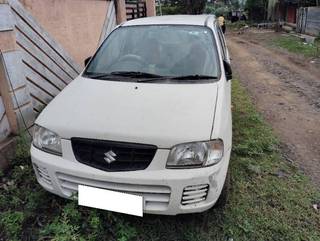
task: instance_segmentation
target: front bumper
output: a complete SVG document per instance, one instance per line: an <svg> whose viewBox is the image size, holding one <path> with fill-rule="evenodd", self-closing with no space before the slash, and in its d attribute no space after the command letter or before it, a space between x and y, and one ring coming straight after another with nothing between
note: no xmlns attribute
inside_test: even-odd
<svg viewBox="0 0 320 241"><path fill-rule="evenodd" d="M150 166L146 169L141 171L123 172L107 172L99 170L77 162L73 154L70 141L64 139L62 145L64 155L62 157L49 154L37 149L33 145L31 148L31 156L38 182L47 190L64 198L70 198L77 192L78 184L128 193L140 195L144 197L144 213L171 215L187 213L202 212L212 207L216 202L221 193L228 167L230 155L230 151L226 152L223 160L217 165L205 168L191 169L165 169L165 165L169 151L161 149L158 150ZM197 202L198 198L203 192L207 193L205 200ZM181 202L187 191L187 198L188 204L183 205Z"/></svg>

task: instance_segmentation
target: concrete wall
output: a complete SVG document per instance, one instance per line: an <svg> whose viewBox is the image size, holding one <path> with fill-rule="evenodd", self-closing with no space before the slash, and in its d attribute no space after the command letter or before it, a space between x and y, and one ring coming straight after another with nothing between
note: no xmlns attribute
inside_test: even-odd
<svg viewBox="0 0 320 241"><path fill-rule="evenodd" d="M46 31L56 39L64 48L77 62L77 63L82 65L85 58L93 54L99 43L100 36L110 2L105 0L19 0L24 6Z"/></svg>
<svg viewBox="0 0 320 241"><path fill-rule="evenodd" d="M148 17L155 16L156 16L156 11L155 0L144 0L146 1L147 15Z"/></svg>

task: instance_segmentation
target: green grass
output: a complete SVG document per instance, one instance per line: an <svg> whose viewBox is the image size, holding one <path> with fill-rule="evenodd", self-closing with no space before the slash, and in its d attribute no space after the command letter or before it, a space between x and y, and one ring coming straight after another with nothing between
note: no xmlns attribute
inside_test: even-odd
<svg viewBox="0 0 320 241"><path fill-rule="evenodd" d="M292 36L282 35L280 35L273 39L272 38L271 44L274 46L279 47L285 49L290 52L303 55L306 57L320 57L320 40L317 39L314 44L305 44L300 38Z"/></svg>
<svg viewBox="0 0 320 241"><path fill-rule="evenodd" d="M29 158L24 150L23 139L20 143L18 155L12 164L12 169L3 175L0 184L0 239L9 240L89 240L116 240L120 241L139 240L155 241L170 240L180 241L185 240L195 241L218 240L291 240L320 240L320 213L312 208L312 204L319 202L320 195L310 183L309 179L305 176L295 167L283 160L278 149L278 142L271 130L256 111L247 94L237 81L233 81L233 102L234 140L233 151L230 169L231 173L231 190L228 203L224 209L213 209L203 214L196 214L173 217L147 215L143 218L132 217L114 213L77 206L75 202L62 199L45 191L36 183L30 163Z"/></svg>

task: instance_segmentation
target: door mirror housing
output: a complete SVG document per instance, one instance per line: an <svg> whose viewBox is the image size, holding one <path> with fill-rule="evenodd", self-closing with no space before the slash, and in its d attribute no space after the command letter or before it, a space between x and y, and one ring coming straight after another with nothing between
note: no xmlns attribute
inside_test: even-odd
<svg viewBox="0 0 320 241"><path fill-rule="evenodd" d="M86 67L88 63L89 63L92 58L92 56L89 57L84 60L84 64Z"/></svg>
<svg viewBox="0 0 320 241"><path fill-rule="evenodd" d="M227 80L231 80L233 78L232 69L230 63L224 60L224 62L223 60L224 66L226 77Z"/></svg>

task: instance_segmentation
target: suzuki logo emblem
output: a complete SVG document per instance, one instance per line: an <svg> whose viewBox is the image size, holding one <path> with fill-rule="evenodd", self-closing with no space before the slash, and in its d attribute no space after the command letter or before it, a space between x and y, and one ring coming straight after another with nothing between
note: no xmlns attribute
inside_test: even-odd
<svg viewBox="0 0 320 241"><path fill-rule="evenodd" d="M107 163L111 164L112 162L116 161L115 157L118 156L111 150L103 154L105 155L104 159Z"/></svg>

